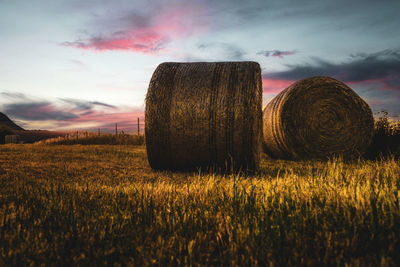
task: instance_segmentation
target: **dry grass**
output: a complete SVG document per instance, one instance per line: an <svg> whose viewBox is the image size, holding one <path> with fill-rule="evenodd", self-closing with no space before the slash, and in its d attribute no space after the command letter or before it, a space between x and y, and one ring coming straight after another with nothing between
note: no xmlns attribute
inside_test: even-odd
<svg viewBox="0 0 400 267"><path fill-rule="evenodd" d="M294 83L279 94L265 107L263 116L264 124L264 146L266 153L275 158L304 159L325 159L333 155L341 155L346 158L357 157L361 156L369 146L373 135L373 119L372 112L367 103L363 100L351 89L343 83L330 77L320 76L307 78Z"/></svg>
<svg viewBox="0 0 400 267"><path fill-rule="evenodd" d="M117 134L118 135L112 134L103 134L99 135L96 133L86 133L84 132L79 135L75 135L75 136L71 134L67 136L60 137L43 140L36 144L57 145L78 145L76 144L83 145L143 145L145 139L143 135L133 135L121 133Z"/></svg>
<svg viewBox="0 0 400 267"><path fill-rule="evenodd" d="M273 265L277 266L290 265L399 265L400 259L400 162L391 158L378 161L358 161L348 164L336 158L328 162L310 161L301 162L262 160L260 172L252 176L237 174L226 175L198 172L152 172L147 162L144 147L124 146L71 146L5 145L0 147L0 265L111 265L115 264L152 265Z"/></svg>
<svg viewBox="0 0 400 267"><path fill-rule="evenodd" d="M197 63L164 63L159 65L155 71L151 80L146 98L146 144L150 164L154 170L192 170L198 167L209 167L223 170L228 169L256 170L259 165L262 136L262 95L261 72L259 64L255 62L216 62L212 63L201 62Z"/></svg>

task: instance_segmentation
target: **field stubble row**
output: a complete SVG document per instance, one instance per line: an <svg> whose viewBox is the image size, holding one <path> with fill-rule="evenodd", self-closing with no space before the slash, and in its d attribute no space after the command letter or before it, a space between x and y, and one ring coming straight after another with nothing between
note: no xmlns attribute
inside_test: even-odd
<svg viewBox="0 0 400 267"><path fill-rule="evenodd" d="M400 263L400 162L390 157L379 161L361 160L347 163L336 158L327 162L313 161L275 161L263 158L260 172L254 175L235 174L225 175L198 171L193 173L153 172L148 165L144 147L126 146L80 146L4 145L0 150L0 265L15 265L35 263L67 265L107 264L160 265L172 264L275 265L345 265L394 265Z"/></svg>

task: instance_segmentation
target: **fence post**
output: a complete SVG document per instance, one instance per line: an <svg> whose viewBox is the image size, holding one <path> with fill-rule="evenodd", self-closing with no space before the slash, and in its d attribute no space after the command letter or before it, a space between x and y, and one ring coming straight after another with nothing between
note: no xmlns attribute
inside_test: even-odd
<svg viewBox="0 0 400 267"><path fill-rule="evenodd" d="M98 136L100 136L100 128L98 128Z"/></svg>
<svg viewBox="0 0 400 267"><path fill-rule="evenodd" d="M139 137L140 133L140 120L138 116L137 121L137 134Z"/></svg>
<svg viewBox="0 0 400 267"><path fill-rule="evenodd" d="M117 135L117 123L115 123L115 135Z"/></svg>

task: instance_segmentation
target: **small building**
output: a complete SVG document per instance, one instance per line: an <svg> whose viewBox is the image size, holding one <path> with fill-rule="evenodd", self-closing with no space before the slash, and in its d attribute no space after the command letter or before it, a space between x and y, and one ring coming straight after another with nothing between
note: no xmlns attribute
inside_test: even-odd
<svg viewBox="0 0 400 267"><path fill-rule="evenodd" d="M20 143L20 136L18 135L5 135L5 144L16 144Z"/></svg>

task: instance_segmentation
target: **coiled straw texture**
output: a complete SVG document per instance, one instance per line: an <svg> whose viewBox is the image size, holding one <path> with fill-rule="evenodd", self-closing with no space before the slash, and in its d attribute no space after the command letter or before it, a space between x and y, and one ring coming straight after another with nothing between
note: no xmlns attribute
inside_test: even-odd
<svg viewBox="0 0 400 267"><path fill-rule="evenodd" d="M234 170L253 171L258 168L262 143L262 93L261 70L259 64L255 62L218 62L212 63L201 62L197 63L163 63L158 66L152 77L146 98L145 125L146 144L149 164L154 170L191 170L199 168L226 171Z"/></svg>
<svg viewBox="0 0 400 267"><path fill-rule="evenodd" d="M330 77L319 76L307 78L294 83L279 94L266 106L263 112L264 151L273 158L300 159L325 159L334 155L339 155L345 158L352 158L361 156L370 144L373 134L374 121L371 109L366 102L362 99L351 89L343 83Z"/></svg>

